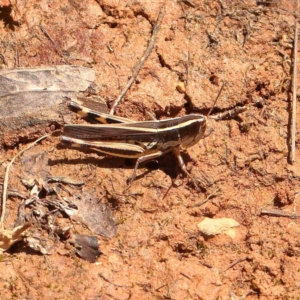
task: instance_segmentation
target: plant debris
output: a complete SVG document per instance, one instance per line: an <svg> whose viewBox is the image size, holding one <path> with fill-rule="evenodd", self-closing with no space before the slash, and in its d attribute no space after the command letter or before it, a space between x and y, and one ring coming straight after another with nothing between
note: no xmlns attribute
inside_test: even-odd
<svg viewBox="0 0 300 300"><path fill-rule="evenodd" d="M76 250L76 254L85 260L90 262L93 263L97 260L101 253L98 249L98 240L96 236L80 235L74 235L74 242Z"/></svg>

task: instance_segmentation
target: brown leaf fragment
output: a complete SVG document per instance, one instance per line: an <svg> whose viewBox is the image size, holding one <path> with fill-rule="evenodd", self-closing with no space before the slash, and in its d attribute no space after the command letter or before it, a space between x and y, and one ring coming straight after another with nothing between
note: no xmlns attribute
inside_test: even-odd
<svg viewBox="0 0 300 300"><path fill-rule="evenodd" d="M112 212L108 206L103 203L99 203L98 199L92 197L86 194L85 198L77 202L76 203L78 207L78 214L83 220L94 234L100 235L104 237L111 238L115 236L117 232L117 226L116 222L113 217Z"/></svg>
<svg viewBox="0 0 300 300"><path fill-rule="evenodd" d="M44 255L48 255L50 254L42 244L40 238L31 236L32 237L26 237L25 240L26 244L27 242L27 246L36 251L39 252Z"/></svg>
<svg viewBox="0 0 300 300"><path fill-rule="evenodd" d="M76 254L83 259L92 263L94 263L100 255L101 253L98 248L98 240L96 236L82 235L74 235L76 251Z"/></svg>
<svg viewBox="0 0 300 300"><path fill-rule="evenodd" d="M29 184L33 182L33 178L44 178L48 175L49 171L47 152L39 150L37 148L33 148L29 150L22 156L22 170L24 175L23 176L23 181L24 185L25 183ZM37 182L34 182L33 186Z"/></svg>

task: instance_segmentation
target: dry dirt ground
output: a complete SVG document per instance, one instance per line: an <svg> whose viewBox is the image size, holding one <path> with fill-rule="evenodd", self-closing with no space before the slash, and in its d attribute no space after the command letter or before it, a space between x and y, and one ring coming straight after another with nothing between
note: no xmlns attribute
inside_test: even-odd
<svg viewBox="0 0 300 300"><path fill-rule="evenodd" d="M50 254L45 255L33 250L23 241L18 242L8 251L1 254L0 283L0 299L206 299L300 299L300 231L298 218L262 214L261 209L282 211L290 215L300 215L300 158L298 149L294 165L289 163L291 103L291 78L296 5L296 0L235 1L221 0L156 1L74 0L3 0L0 10L1 28L0 62L2 70L11 68L62 65L77 65L95 69L99 95L111 105L128 81L134 67L145 51L161 7L165 4L165 14L153 49L135 81L116 110L117 115L136 120L144 120L146 110L161 119L193 113L207 114L224 82L227 82L214 109L213 115L246 104L250 109L236 117L220 121L209 120L207 131L211 133L183 155L189 171L198 181L202 191L197 190L177 165L177 160L170 154L140 166L136 180L126 195L121 194L135 164L132 160L102 156L90 151L86 152L61 147L57 134L43 141L15 161L9 176L9 195L6 207L5 229L13 228L23 196L29 200L31 189L28 180L42 181L48 176L63 176L75 181L82 181L83 185L60 184L51 195L44 191L38 197L54 202L67 197L78 203L89 197L110 208L118 226L117 233L110 238L97 235L101 254L93 264L77 256L69 238L53 233L51 226L72 227L68 233L94 235L79 218L70 218L59 209L49 212L46 225L39 223L41 212L34 211L35 220L26 235L39 236ZM225 233L209 236L202 233L197 225L205 218L217 219L225 217L233 219L239 223L231 237ZM0 166L2 182L8 162L30 142L49 131L49 127L39 129L41 134L15 143L2 142L0 149ZM42 157L43 171L27 179L28 169L33 170L38 162L27 159L31 155ZM28 217L33 209L30 205L25 208ZM299 133L296 134L296 148L299 148ZM82 122L74 113L74 122ZM62 128L48 125L58 132ZM300 133L300 122L296 129Z"/></svg>

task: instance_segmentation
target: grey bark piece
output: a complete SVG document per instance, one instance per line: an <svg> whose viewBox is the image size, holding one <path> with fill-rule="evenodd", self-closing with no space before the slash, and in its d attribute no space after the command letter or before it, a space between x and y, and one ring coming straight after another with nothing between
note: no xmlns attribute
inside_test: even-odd
<svg viewBox="0 0 300 300"><path fill-rule="evenodd" d="M76 201L76 205L78 206L78 214L87 225L91 231L95 234L100 235L107 238L112 238L116 235L117 231L117 224L113 216L111 209L105 204L98 201L98 199L93 197L86 193L81 201Z"/></svg>
<svg viewBox="0 0 300 300"><path fill-rule="evenodd" d="M92 263L96 262L101 253L98 248L98 240L96 236L82 235L74 235L75 240L76 254L82 258L83 259Z"/></svg>
<svg viewBox="0 0 300 300"><path fill-rule="evenodd" d="M0 114L0 149L2 145L11 146L18 141L31 140L45 133L46 127L52 124L62 126L64 122L65 118L69 119L71 114L67 106L68 98L76 100L79 93L86 92L93 93L97 87L94 82L95 78L95 71L89 68L74 66L66 66L62 66L31 68L24 68L0 71L0 103L1 107Z"/></svg>

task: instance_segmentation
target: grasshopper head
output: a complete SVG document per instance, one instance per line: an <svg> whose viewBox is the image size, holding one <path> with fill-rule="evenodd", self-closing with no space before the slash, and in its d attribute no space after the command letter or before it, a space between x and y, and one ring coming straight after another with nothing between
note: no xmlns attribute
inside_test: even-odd
<svg viewBox="0 0 300 300"><path fill-rule="evenodd" d="M194 115L190 115L190 120L187 121L183 123L179 130L181 138L181 145L183 149L188 148L196 144L199 140L203 138L205 133L206 127L206 122L207 118L205 116L198 114L192 114Z"/></svg>

